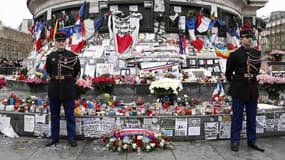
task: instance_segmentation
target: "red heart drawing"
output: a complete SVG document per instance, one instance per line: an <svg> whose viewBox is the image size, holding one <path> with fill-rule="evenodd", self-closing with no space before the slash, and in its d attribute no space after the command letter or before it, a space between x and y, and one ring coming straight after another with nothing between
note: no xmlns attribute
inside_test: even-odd
<svg viewBox="0 0 285 160"><path fill-rule="evenodd" d="M121 36L118 34L116 34L117 44L118 51L121 55L123 53L132 45L133 41L133 40L130 34L126 34L122 36Z"/></svg>

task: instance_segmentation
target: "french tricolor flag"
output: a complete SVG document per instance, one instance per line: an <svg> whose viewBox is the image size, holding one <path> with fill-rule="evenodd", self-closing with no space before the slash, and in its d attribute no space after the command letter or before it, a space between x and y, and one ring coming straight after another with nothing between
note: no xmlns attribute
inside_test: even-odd
<svg viewBox="0 0 285 160"><path fill-rule="evenodd" d="M35 33L35 40L36 38L35 45L35 49L37 52L40 51L42 45L41 38L41 34L43 30L44 26L43 22L38 22L36 25L34 35Z"/></svg>
<svg viewBox="0 0 285 160"><path fill-rule="evenodd" d="M85 40L83 40L81 25L79 24L75 24L73 28L73 32L72 37L71 46L70 46L72 51L78 53L80 53L83 48L85 45Z"/></svg>

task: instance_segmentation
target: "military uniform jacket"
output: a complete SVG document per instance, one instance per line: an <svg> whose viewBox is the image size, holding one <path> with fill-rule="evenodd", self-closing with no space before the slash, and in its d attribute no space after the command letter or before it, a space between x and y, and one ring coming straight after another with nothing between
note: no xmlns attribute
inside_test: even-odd
<svg viewBox="0 0 285 160"><path fill-rule="evenodd" d="M76 94L76 80L80 75L80 63L79 59L77 55L70 51L65 50L60 52L56 51L51 53L47 56L46 65L46 69L49 76L48 91L48 96L51 97L61 99L61 100L66 99L75 98Z"/></svg>
<svg viewBox="0 0 285 160"><path fill-rule="evenodd" d="M258 96L259 96L258 89L258 83L256 79L256 76L259 72L261 63L260 58L261 60L261 52L257 50L252 48L247 50L247 49L242 46L235 51L231 53L227 61L225 75L227 80L230 84L229 91L228 89L228 94L234 98L236 98L242 100L257 100Z"/></svg>

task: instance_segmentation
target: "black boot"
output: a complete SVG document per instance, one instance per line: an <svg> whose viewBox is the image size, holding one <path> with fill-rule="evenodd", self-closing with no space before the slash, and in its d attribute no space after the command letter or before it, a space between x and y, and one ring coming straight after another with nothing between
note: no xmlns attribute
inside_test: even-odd
<svg viewBox="0 0 285 160"><path fill-rule="evenodd" d="M47 147L51 146L52 145L56 144L60 141L56 140L49 139L45 145Z"/></svg>
<svg viewBox="0 0 285 160"><path fill-rule="evenodd" d="M265 150L266 149L262 148L255 143L249 143L248 146L249 147L256 150L261 152L265 152Z"/></svg>
<svg viewBox="0 0 285 160"><path fill-rule="evenodd" d="M69 141L70 146L72 147L76 147L77 145L77 143L74 139L73 141Z"/></svg>
<svg viewBox="0 0 285 160"><path fill-rule="evenodd" d="M231 150L235 152L238 152L239 150L239 144L233 143L231 145Z"/></svg>

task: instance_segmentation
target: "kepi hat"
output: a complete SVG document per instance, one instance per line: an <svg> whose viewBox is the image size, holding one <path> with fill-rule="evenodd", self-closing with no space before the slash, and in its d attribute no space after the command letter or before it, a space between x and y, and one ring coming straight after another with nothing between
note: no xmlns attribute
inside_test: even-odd
<svg viewBox="0 0 285 160"><path fill-rule="evenodd" d="M64 32L57 32L55 35L55 40L66 40L66 33Z"/></svg>
<svg viewBox="0 0 285 160"><path fill-rule="evenodd" d="M253 31L249 22L245 22L243 27L240 31L240 37L243 38L241 37L253 36Z"/></svg>

